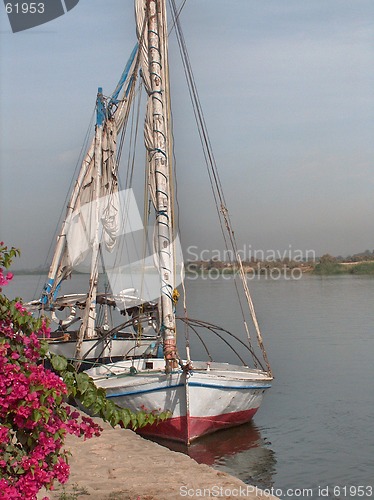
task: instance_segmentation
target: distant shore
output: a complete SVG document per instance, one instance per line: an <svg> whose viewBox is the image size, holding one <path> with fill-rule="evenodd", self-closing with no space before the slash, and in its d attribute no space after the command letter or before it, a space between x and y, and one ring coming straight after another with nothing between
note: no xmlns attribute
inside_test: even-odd
<svg viewBox="0 0 374 500"><path fill-rule="evenodd" d="M359 275L374 275L374 260L366 261L348 262L340 261L335 258L322 258L315 262L302 262L285 260L269 261L243 262L243 270L248 275L263 275L265 276L274 274L287 276L288 275L298 274L298 279L303 274L328 275L344 274ZM218 261L199 261L186 263L186 275L203 276L210 275L211 277L220 275L229 276L240 272L237 264Z"/></svg>

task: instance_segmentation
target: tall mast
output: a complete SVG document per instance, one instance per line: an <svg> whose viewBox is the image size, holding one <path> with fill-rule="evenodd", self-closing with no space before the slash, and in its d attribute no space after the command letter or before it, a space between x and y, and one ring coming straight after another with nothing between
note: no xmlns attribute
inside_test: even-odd
<svg viewBox="0 0 374 500"><path fill-rule="evenodd" d="M94 152L94 174L95 183L94 187L92 205L95 226L94 238L92 244L92 251L89 286L89 291L87 296L85 309L77 340L75 356L77 360L81 360L81 347L84 338L93 338L95 335L96 313L96 303L98 280L99 233L100 225L100 200L101 188L102 166L102 149L103 129L105 121L105 107L101 88L99 88L97 99L97 121L95 129Z"/></svg>
<svg viewBox="0 0 374 500"><path fill-rule="evenodd" d="M169 87L167 65L167 33L166 4L165 0L147 0L148 38L148 51L149 71L151 80L150 99L152 115L153 150L149 152L154 168L156 191L156 219L159 267L161 286L161 315L162 321L161 328L164 340L164 353L166 364L166 372L177 367L176 328L173 295L175 279L174 274L174 263L172 197L169 153L171 149L171 136L168 124L169 122L168 112L170 108L168 91Z"/></svg>

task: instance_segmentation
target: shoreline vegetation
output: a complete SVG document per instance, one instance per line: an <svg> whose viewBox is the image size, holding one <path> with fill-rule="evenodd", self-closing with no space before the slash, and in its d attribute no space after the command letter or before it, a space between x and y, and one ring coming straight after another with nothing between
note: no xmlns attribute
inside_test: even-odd
<svg viewBox="0 0 374 500"><path fill-rule="evenodd" d="M308 274L324 276L325 275L340 275L344 274L357 275L374 275L374 251L365 250L365 252L346 257L339 256L335 257L328 254L318 257L307 259L302 259L301 256L294 259L288 257L280 258L256 259L252 257L251 259L242 261L243 269L248 277L263 276L278 279L283 276L300 279L303 274ZM184 263L187 277L191 278L204 277L209 277L216 280L219 276L229 277L239 273L239 267L236 262L228 261L223 261L215 258L204 260L190 260ZM13 273L17 275L25 274L27 275L44 274L48 274L48 269L44 267L37 267L39 268L17 270Z"/></svg>
<svg viewBox="0 0 374 500"><path fill-rule="evenodd" d="M298 279L304 274L321 275L336 275L340 274L363 275L374 275L374 254L368 259L348 260L341 257L333 257L328 254L314 260L304 261L286 259L268 260L262 260L242 261L243 271L248 275L257 276L271 276L276 277L292 275ZM227 275L239 273L239 266L230 262L224 262L213 259L209 261L191 261L186 264L186 275L199 275L203 276L209 274L213 277L215 275Z"/></svg>

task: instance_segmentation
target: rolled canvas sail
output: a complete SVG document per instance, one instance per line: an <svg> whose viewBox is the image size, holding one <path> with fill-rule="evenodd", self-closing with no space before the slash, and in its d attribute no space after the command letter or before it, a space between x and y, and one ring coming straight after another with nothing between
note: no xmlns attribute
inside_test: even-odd
<svg viewBox="0 0 374 500"><path fill-rule="evenodd" d="M55 293L64 279L70 275L75 262L79 262L86 254L86 241L90 237L85 237L82 241L82 248L79 250L79 239L72 248L67 241L67 234L73 218L73 213L77 214L82 206L87 203L91 203L94 198L93 194L94 160L95 139L93 139L86 155L82 162L78 176L69 201L65 219L59 234L52 262L48 276L48 280L43 293L41 301L45 303L52 301ZM118 181L117 177L118 167L116 159L116 144L117 136L127 121L131 104L133 99L133 94L130 90L134 88L135 79L134 75L138 62L138 48L136 47L133 51L110 102L110 111L103 125L103 152L100 197L108 196L118 191ZM108 248L114 248L117 222L115 205L109 203L102 222L106 230L105 242Z"/></svg>

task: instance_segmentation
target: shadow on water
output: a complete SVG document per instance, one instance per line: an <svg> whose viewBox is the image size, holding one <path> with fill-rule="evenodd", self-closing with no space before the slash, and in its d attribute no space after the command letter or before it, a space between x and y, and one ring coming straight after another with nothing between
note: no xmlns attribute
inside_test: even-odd
<svg viewBox="0 0 374 500"><path fill-rule="evenodd" d="M173 451L184 453L199 463L206 464L214 468L228 473L240 479L244 482L264 489L273 487L273 477L276 472L275 468L276 464L275 454L254 423L250 422L237 427L217 432L198 439L189 446L168 440L156 438L148 438Z"/></svg>

